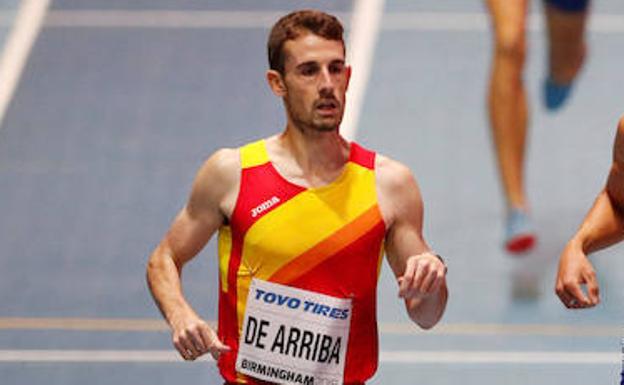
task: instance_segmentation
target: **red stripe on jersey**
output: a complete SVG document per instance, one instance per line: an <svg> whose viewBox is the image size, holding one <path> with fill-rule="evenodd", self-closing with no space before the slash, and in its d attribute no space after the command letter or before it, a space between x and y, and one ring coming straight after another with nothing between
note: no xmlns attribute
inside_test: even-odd
<svg viewBox="0 0 624 385"><path fill-rule="evenodd" d="M264 163L266 164L248 168L242 170L241 181L241 188L235 209L232 215L232 230L243 234L258 220L265 214L284 203L306 189L288 182L277 172L271 163Z"/></svg>
<svg viewBox="0 0 624 385"><path fill-rule="evenodd" d="M231 348L231 352L224 353L219 357L218 366L222 375L226 381L236 381L235 370L236 353L238 350L239 337L238 326L238 320L236 311L237 305L236 278L236 273L240 264L242 251L243 238L238 232L232 232L232 245L228 270L228 291L224 292L222 288L219 303L219 321L218 336L223 343Z"/></svg>
<svg viewBox="0 0 624 385"><path fill-rule="evenodd" d="M375 159L375 153L366 149L354 142L351 143L351 148L349 161L353 162L357 164L372 170L374 169Z"/></svg>
<svg viewBox="0 0 624 385"><path fill-rule="evenodd" d="M241 170L241 187L231 221L232 233L232 244L227 275L228 291L221 293L222 300L219 301L219 325L225 325L225 328L219 328L219 336L225 344L232 348L232 353L226 353L221 356L218 363L221 373L227 381L236 381L235 372L235 363L239 340L237 309L237 274L240 266L245 235L249 228L265 214L288 201L306 189L288 182L279 175L271 163L267 163Z"/></svg>
<svg viewBox="0 0 624 385"><path fill-rule="evenodd" d="M345 383L364 381L371 377L377 369L378 355L378 347L376 313L376 298L378 266L385 230L385 224L380 221L360 238L302 276L288 283L288 285L337 297L349 298L353 301L349 339L349 348L347 352L345 367ZM336 281L341 284L336 287Z"/></svg>

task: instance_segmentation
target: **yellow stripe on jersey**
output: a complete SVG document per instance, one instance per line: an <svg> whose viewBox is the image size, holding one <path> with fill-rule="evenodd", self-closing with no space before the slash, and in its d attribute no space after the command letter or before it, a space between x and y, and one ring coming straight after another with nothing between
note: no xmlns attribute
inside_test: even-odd
<svg viewBox="0 0 624 385"><path fill-rule="evenodd" d="M345 165L345 170L339 179L327 186L304 191L267 213L249 228L245 236L241 262L237 275L237 311L240 331L250 283L253 277L266 280L290 262L341 230L369 210L373 209L377 204L374 171L350 162Z"/></svg>
<svg viewBox="0 0 624 385"><path fill-rule="evenodd" d="M241 165L243 169L261 165L269 162L269 158L266 149L264 140L261 140L248 144L240 148L241 153L240 157L241 161Z"/></svg>
<svg viewBox="0 0 624 385"><path fill-rule="evenodd" d="M329 258L333 255L356 241L367 233L381 221L381 214L377 205L374 205L357 218L340 229L313 247L284 265L269 278L271 282L287 285L291 282L304 275Z"/></svg>

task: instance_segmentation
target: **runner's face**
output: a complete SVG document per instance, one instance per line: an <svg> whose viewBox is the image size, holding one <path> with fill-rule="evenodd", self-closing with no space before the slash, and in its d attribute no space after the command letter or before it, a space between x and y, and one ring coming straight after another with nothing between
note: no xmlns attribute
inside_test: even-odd
<svg viewBox="0 0 624 385"><path fill-rule="evenodd" d="M294 40L288 40L284 45L285 58L284 75L284 83L286 90L284 99L289 118L296 127L318 131L332 131L338 128L344 114L345 96L351 69L345 65L344 48L341 41L328 40L313 34L308 33Z"/></svg>

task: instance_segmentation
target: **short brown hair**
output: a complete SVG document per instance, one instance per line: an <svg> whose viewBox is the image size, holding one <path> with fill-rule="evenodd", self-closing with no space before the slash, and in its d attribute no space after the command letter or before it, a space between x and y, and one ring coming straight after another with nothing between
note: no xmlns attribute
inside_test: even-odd
<svg viewBox="0 0 624 385"><path fill-rule="evenodd" d="M286 41L296 39L306 33L312 33L329 40L333 40L342 42L344 48L343 31L343 26L337 18L321 11L315 10L300 10L291 13L281 18L275 23L270 32L267 45L269 65L270 68L284 74L284 70L285 56L283 51L283 47Z"/></svg>

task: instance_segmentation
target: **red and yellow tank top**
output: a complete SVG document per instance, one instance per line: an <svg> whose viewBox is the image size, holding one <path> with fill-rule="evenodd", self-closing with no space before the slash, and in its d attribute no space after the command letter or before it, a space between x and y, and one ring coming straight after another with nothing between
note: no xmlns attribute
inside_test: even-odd
<svg viewBox="0 0 624 385"><path fill-rule="evenodd" d="M269 159L264 139L241 147L241 183L236 205L229 223L219 230L219 258L220 282L218 334L224 343L232 347L232 351L221 356L219 363L220 372L228 383L259 384L263 382L235 372L235 362L250 282L254 278L341 298L350 298L353 305L344 372L345 383L363 383L376 372L378 359L378 343L376 313L376 290L382 258L385 227L378 204L375 183L375 153L351 143L349 160L337 180L321 188L307 188L291 183L279 174Z"/></svg>

